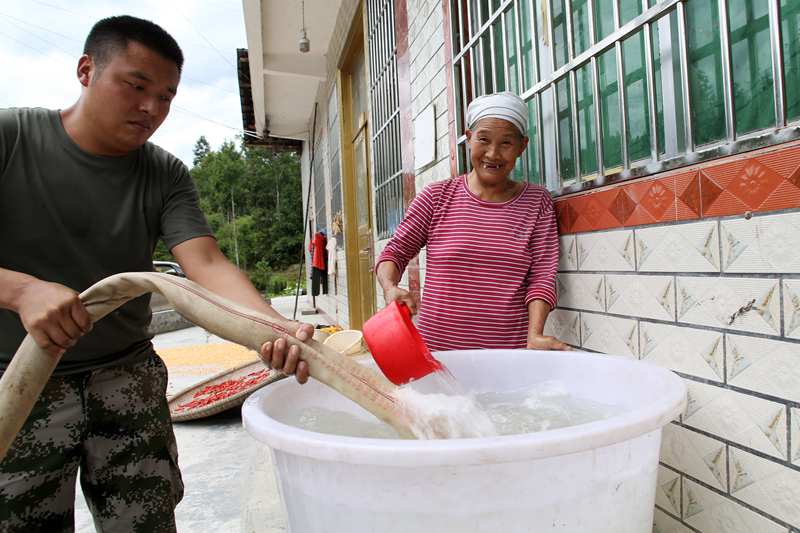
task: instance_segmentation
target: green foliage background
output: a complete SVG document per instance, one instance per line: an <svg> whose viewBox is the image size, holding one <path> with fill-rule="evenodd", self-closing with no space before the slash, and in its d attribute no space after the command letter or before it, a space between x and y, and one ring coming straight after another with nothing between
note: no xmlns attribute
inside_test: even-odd
<svg viewBox="0 0 800 533"><path fill-rule="evenodd" d="M198 190L201 206L224 254L235 264L239 265L248 275L257 288L269 295L293 294L299 268L300 252L303 242L302 213L302 198L299 157L293 153L274 153L258 148L245 147L242 143L226 142L215 152L204 137L200 137L194 147L194 166L190 171ZM157 260L174 260L161 242L154 257Z"/></svg>

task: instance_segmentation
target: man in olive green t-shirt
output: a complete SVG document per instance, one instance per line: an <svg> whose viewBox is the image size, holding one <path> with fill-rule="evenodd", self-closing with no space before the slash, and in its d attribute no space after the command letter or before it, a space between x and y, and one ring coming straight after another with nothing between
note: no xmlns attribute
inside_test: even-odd
<svg viewBox="0 0 800 533"><path fill-rule="evenodd" d="M39 345L61 361L25 426L0 465L0 530L7 531L72 531L75 479L80 465L81 484L97 526L104 531L175 531L173 508L183 496L175 443L165 399L166 370L154 351L146 328L150 320L149 297L136 298L92 327L77 292L116 272L152 270L152 254L159 238L164 241L190 279L227 298L271 316L293 329L300 340L311 338L312 326L291 323L268 305L244 275L222 255L198 206L197 195L186 167L172 155L147 142L166 117L178 87L183 59L179 46L162 28L146 20L125 16L103 19L92 28L76 70L82 93L75 105L60 111L40 109L0 109L0 372L7 366L25 335L30 333ZM305 381L309 370L296 351L281 340L262 348L262 358Z"/></svg>

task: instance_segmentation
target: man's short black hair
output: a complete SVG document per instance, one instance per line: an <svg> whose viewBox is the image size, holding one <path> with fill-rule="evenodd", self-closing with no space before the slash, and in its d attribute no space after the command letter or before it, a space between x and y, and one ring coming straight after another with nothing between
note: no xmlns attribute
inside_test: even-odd
<svg viewBox="0 0 800 533"><path fill-rule="evenodd" d="M90 56L99 68L105 66L114 54L126 49L130 41L135 41L160 54L165 58L174 62L181 72L184 59L182 51L173 37L158 25L150 21L130 16L125 15L106 18L99 21L92 28L85 42L83 53Z"/></svg>

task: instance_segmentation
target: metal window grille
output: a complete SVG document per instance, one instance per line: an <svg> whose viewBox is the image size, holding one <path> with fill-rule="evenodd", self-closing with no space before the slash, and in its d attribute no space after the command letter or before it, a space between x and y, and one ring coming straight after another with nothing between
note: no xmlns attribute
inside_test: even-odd
<svg viewBox="0 0 800 533"><path fill-rule="evenodd" d="M326 195L326 182L324 173L325 151L326 140L321 130L317 132L314 161L314 196L315 218L316 231L328 230L328 217Z"/></svg>
<svg viewBox="0 0 800 533"><path fill-rule="evenodd" d="M331 93L328 104L328 155L330 174L330 190L331 218L338 217L339 221L343 220L343 205L341 183L341 178L340 137L340 133L338 109L338 101L336 87L334 87ZM343 248L344 234L337 235L337 247Z"/></svg>
<svg viewBox="0 0 800 533"><path fill-rule="evenodd" d="M395 33L394 28L394 0L368 0L367 7L369 66L369 89L371 104L371 137L377 238L381 239L390 238L404 215L402 165Z"/></svg>
<svg viewBox="0 0 800 533"><path fill-rule="evenodd" d="M655 173L799 137L800 45L800 1L781 0L450 0L453 86L458 138L457 159L460 171L466 171L469 161L464 133L466 107L475 96L496 90L514 90L529 103L529 144L527 156L520 158L518 173L530 180L545 184L558 195Z"/></svg>

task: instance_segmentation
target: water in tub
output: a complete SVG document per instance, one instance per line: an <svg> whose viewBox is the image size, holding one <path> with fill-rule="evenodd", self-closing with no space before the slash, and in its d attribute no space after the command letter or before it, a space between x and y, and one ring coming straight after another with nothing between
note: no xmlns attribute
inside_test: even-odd
<svg viewBox="0 0 800 533"><path fill-rule="evenodd" d="M444 435L451 438L483 437L529 433L586 423L610 417L618 412L619 408L575 397L558 381L544 381L522 389L512 391L471 393L464 391L455 379L446 371L431 374L398 390L397 397L413 422L412 430L418 439L440 438ZM391 427L376 419L341 411L315 406L302 408L288 414L280 421L307 430L329 434L373 438L397 439L398 435Z"/></svg>

